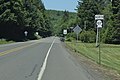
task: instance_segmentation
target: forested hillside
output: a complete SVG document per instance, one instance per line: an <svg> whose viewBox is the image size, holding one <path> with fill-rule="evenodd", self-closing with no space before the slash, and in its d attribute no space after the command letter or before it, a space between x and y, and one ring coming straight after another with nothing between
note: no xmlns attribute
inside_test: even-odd
<svg viewBox="0 0 120 80"><path fill-rule="evenodd" d="M0 38L4 38L8 40L20 41L26 39L24 38L31 39L35 39L37 38L35 34L35 32L39 32L39 35L43 37L50 36L51 34L51 25L48 17L46 16L45 11L46 11L44 5L41 0L0 0ZM28 33L27 37L26 38L24 32L27 31Z"/></svg>
<svg viewBox="0 0 120 80"><path fill-rule="evenodd" d="M70 27L74 27L76 25L76 21L77 13L73 12L69 12L65 10L66 11L49 10L47 10L46 13L49 17L53 27L53 31L52 29L53 34L57 34L58 35L63 34L62 31L64 29L69 29Z"/></svg>

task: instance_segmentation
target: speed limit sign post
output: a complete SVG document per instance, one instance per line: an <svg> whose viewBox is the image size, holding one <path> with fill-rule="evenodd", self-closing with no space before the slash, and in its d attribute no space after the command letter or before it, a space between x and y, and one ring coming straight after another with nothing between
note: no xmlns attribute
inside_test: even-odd
<svg viewBox="0 0 120 80"><path fill-rule="evenodd" d="M104 15L95 15L95 18L97 29L96 42L96 47L99 47L99 52L98 59L98 63L101 64L101 53L100 49L101 51L100 44L100 31L103 26ZM99 45L98 43L99 40Z"/></svg>

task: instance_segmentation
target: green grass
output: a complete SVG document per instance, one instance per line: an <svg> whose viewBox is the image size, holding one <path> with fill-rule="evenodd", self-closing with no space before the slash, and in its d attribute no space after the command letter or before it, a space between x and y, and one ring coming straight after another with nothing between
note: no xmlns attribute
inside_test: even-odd
<svg viewBox="0 0 120 80"><path fill-rule="evenodd" d="M120 74L120 45L105 44L101 44L101 64L109 68L111 68L118 71ZM66 44L75 50L88 58L89 58L94 61L97 62L98 62L98 54L99 48L97 48L95 47L95 43L80 43L82 42L77 43L77 46L75 43L71 42L66 42Z"/></svg>
<svg viewBox="0 0 120 80"><path fill-rule="evenodd" d="M0 38L0 45L3 44L7 44L15 42L13 41L6 41L5 39L1 40Z"/></svg>

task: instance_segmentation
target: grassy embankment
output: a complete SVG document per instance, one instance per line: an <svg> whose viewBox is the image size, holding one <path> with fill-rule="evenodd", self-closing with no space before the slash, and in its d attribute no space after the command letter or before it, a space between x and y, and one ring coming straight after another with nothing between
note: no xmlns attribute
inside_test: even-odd
<svg viewBox="0 0 120 80"><path fill-rule="evenodd" d="M120 45L105 44L101 44L101 64L109 68L111 68L118 71L120 74ZM97 48L95 47L95 43L83 43L79 42L76 46L76 44L72 42L66 42L66 44L78 52L94 61L98 62L98 54L99 48Z"/></svg>
<svg viewBox="0 0 120 80"><path fill-rule="evenodd" d="M13 41L6 41L5 39L1 40L0 38L0 44L7 44L15 42Z"/></svg>

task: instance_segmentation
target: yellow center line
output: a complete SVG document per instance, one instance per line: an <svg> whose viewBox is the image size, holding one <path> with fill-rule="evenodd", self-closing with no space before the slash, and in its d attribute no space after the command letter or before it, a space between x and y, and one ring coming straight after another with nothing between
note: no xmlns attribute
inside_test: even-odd
<svg viewBox="0 0 120 80"><path fill-rule="evenodd" d="M10 53L18 51L31 46L37 44L41 42L37 42L32 44L31 44L19 47L8 50L1 52L0 51L0 56L3 56Z"/></svg>

